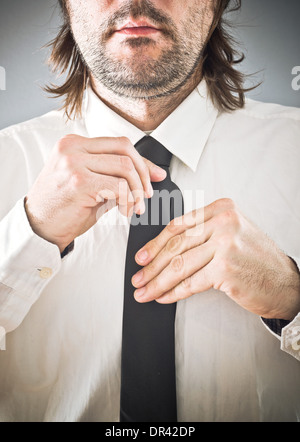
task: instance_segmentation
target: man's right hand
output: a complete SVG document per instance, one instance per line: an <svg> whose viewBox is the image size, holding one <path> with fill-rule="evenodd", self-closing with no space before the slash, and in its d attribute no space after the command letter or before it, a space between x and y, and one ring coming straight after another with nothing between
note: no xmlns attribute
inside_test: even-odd
<svg viewBox="0 0 300 442"><path fill-rule="evenodd" d="M134 211L140 215L145 211L144 197L151 197L153 191L151 181L155 182L162 181L166 176L166 172L141 156L127 138L87 138L76 135L67 135L58 141L48 161L29 192L25 200L25 207L28 219L33 230L37 235L58 246L61 252L76 238L91 228L96 222L103 205L108 205L108 210L117 204L121 213L126 216L130 216Z"/></svg>

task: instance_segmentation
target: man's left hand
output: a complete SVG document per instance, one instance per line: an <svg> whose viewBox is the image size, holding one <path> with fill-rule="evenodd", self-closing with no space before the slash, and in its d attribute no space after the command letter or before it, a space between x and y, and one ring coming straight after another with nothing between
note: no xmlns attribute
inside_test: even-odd
<svg viewBox="0 0 300 442"><path fill-rule="evenodd" d="M144 268L132 277L132 283L137 289L134 295L137 302L148 302L154 300L163 304L172 303L213 288L221 291L247 310L266 318L293 319L300 310L300 275L297 267L291 259L281 251L271 239L244 216L230 199L220 199L202 209L196 210L170 222L158 236L144 246L136 255L136 262Z"/></svg>

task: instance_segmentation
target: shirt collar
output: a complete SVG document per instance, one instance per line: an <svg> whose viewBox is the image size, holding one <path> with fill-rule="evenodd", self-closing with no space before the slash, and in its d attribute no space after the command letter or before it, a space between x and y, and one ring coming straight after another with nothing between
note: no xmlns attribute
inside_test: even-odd
<svg viewBox="0 0 300 442"><path fill-rule="evenodd" d="M151 135L190 168L195 171L204 148L214 124L218 113L208 96L206 83L203 80L194 91L153 131ZM136 144L145 134L145 133L117 114L98 98L98 97L88 85L85 101L85 121L88 134L91 137L114 137L125 136L131 140L132 144Z"/></svg>

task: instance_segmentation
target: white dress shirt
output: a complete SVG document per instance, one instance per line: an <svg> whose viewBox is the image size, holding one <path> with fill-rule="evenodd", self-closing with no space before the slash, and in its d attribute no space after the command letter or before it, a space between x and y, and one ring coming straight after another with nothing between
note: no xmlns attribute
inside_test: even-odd
<svg viewBox="0 0 300 442"><path fill-rule="evenodd" d="M0 353L0 421L119 421L120 369L124 269L129 221L115 208L101 218L94 227L75 240L75 249L62 259L58 248L33 233L24 210L24 197L45 163L55 143L65 134L74 133L88 137L105 137L127 136L134 145L145 134L112 111L88 88L84 103L82 120L66 121L62 112L56 111L0 132L0 305L0 331L3 349ZM151 135L172 152L171 177L183 192L193 192L196 198L185 198L185 212L223 197L232 198L244 214L272 238L282 250L300 264L300 194L299 187L300 147L300 113L298 109L247 100L245 109L219 114L207 96L206 86L204 81ZM178 421L300 421L300 314L283 329L281 337L272 332L258 316L243 309L220 291L210 290L178 302L176 318L176 358Z"/></svg>

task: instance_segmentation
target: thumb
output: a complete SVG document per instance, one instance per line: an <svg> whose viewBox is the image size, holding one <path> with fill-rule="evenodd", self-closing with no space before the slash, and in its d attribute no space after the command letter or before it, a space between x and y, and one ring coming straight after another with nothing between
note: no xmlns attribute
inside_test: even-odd
<svg viewBox="0 0 300 442"><path fill-rule="evenodd" d="M167 173L165 170L151 162L150 160L143 158L143 159L147 166L149 171L150 176L150 180L153 182L158 182L162 181L166 178L167 174Z"/></svg>

